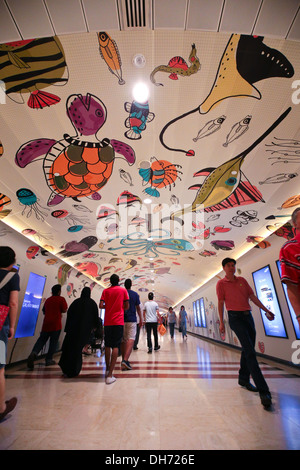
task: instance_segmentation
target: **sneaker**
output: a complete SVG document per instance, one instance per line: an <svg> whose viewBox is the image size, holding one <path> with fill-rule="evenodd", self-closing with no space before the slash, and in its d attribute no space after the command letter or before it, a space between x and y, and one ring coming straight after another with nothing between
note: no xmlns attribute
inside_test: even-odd
<svg viewBox="0 0 300 470"><path fill-rule="evenodd" d="M116 380L117 379L113 376L109 377L106 377L106 384L111 384L115 382Z"/></svg>
<svg viewBox="0 0 300 470"><path fill-rule="evenodd" d="M153 349L156 351L160 349L160 345L156 347Z"/></svg>
<svg viewBox="0 0 300 470"><path fill-rule="evenodd" d="M149 348L148 351L148 353L152 353L152 348Z"/></svg>
<svg viewBox="0 0 300 470"><path fill-rule="evenodd" d="M132 370L132 366L131 365L129 362L129 361L122 360L121 365L121 369L124 370Z"/></svg>
<svg viewBox="0 0 300 470"><path fill-rule="evenodd" d="M27 367L29 370L33 370L34 368L34 360L36 359L37 355L36 353L32 352L29 356L27 360Z"/></svg>

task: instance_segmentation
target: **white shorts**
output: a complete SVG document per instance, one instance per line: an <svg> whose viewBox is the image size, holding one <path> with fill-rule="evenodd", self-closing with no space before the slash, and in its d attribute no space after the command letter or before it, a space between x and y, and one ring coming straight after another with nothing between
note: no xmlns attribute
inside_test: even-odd
<svg viewBox="0 0 300 470"><path fill-rule="evenodd" d="M125 342L129 340L135 340L137 328L137 323L135 322L125 322L124 325L123 342Z"/></svg>

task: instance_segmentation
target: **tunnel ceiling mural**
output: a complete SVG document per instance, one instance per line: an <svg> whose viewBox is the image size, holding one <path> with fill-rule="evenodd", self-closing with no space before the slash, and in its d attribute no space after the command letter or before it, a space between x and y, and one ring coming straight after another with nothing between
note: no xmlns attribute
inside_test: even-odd
<svg viewBox="0 0 300 470"><path fill-rule="evenodd" d="M64 265L73 267L106 287L112 273L118 273L122 283L129 276L144 302L149 291L154 291L163 308L178 302L221 270L221 260L226 256L238 258L251 249L268 249L271 243L265 239L272 233L287 238L293 236L290 221L291 212L300 202L300 44L296 42L265 37L204 32L160 31L101 31L90 33L57 36L0 44L0 77L2 88L0 139L1 143L0 172L0 215L2 222L28 237L29 245L38 246L59 258ZM148 97L134 97L133 90L138 83L148 87Z"/></svg>

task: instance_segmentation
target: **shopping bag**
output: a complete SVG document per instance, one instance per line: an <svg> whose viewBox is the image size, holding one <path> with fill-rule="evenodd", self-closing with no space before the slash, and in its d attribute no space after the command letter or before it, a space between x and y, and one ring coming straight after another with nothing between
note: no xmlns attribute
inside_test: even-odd
<svg viewBox="0 0 300 470"><path fill-rule="evenodd" d="M0 305L0 331L1 331L7 316L9 311L9 307L4 305Z"/></svg>
<svg viewBox="0 0 300 470"><path fill-rule="evenodd" d="M158 327L158 331L162 337L166 332L166 329L163 324L160 324Z"/></svg>

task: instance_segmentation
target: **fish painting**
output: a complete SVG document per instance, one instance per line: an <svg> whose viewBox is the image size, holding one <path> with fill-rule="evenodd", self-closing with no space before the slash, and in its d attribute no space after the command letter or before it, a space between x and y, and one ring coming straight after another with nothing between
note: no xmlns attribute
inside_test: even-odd
<svg viewBox="0 0 300 470"><path fill-rule="evenodd" d="M110 72L118 78L119 85L126 84L122 76L122 64L118 48L116 41L111 38L106 32L100 32L96 35L98 36L100 55L106 63L108 67Z"/></svg>
<svg viewBox="0 0 300 470"><path fill-rule="evenodd" d="M179 56L174 57L169 61L168 65L161 65L155 68L151 74L150 79L153 84L157 86L163 86L162 82L157 84L154 78L154 75L159 72L165 72L170 74L169 78L173 80L178 80L178 75L183 76L189 76L193 74L197 73L200 68L200 62L197 56L197 51L195 45L196 44L192 44L191 52L189 58L189 62L191 63L190 67L183 58Z"/></svg>
<svg viewBox="0 0 300 470"><path fill-rule="evenodd" d="M197 135L197 137L193 138L194 143L195 142L203 138L212 134L220 129L222 125L226 118L226 116L222 115L216 119L208 121L205 126L201 129L199 131Z"/></svg>
<svg viewBox="0 0 300 470"><path fill-rule="evenodd" d="M124 135L128 138L134 140L141 139L141 134L146 128L146 123L152 121L155 116L153 112L149 112L149 102L144 103L140 103L136 101L131 102L133 103L126 102L124 106L125 110L129 113L129 117L125 121L125 127L129 129Z"/></svg>
<svg viewBox="0 0 300 470"><path fill-rule="evenodd" d="M59 97L43 90L51 85L65 85L68 81L68 71L63 48L61 43L57 36L43 38L18 41L0 44L0 80L4 81L6 95L15 102L24 103L23 93L30 93L27 103L30 108L39 109L53 105L61 101ZM17 97L16 93L20 94L21 101Z"/></svg>
<svg viewBox="0 0 300 470"><path fill-rule="evenodd" d="M232 126L231 130L228 134L226 138L226 142L222 144L226 148L230 143L239 138L249 129L249 124L252 118L252 116L251 115L247 115L244 119L238 122Z"/></svg>
<svg viewBox="0 0 300 470"><path fill-rule="evenodd" d="M200 210L204 210L205 212L216 211L233 207L244 204L248 204L252 202L262 201L262 194L248 181L242 181L242 174L241 167L247 155L259 144L284 120L291 110L290 106L256 141L245 150L238 155L216 168L206 168L194 174L194 176L206 176L202 185L193 185L190 189L197 189L197 194L191 206L175 212L171 215L171 219L182 215L187 212L194 212Z"/></svg>

